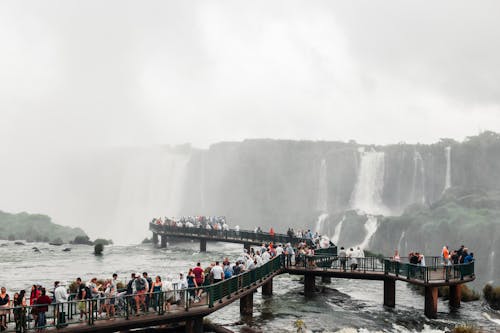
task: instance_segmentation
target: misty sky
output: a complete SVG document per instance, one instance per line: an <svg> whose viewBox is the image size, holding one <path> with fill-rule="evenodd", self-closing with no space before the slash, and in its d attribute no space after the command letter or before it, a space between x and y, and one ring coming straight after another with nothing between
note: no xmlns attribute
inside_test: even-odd
<svg viewBox="0 0 500 333"><path fill-rule="evenodd" d="M500 19L500 2L433 1L146 1L4 1L0 2L0 153L55 151L85 147L189 142L201 147L220 141L262 137L323 140L355 140L368 143L413 142L433 142L442 137L464 138L486 129L500 131Z"/></svg>

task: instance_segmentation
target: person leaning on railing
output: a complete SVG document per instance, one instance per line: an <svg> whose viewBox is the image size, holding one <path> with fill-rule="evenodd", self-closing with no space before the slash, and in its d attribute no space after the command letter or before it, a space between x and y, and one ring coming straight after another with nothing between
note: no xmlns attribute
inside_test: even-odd
<svg viewBox="0 0 500 333"><path fill-rule="evenodd" d="M0 328L2 331L7 329L7 314L9 313L9 309L10 299L5 287L1 287L0 292Z"/></svg>

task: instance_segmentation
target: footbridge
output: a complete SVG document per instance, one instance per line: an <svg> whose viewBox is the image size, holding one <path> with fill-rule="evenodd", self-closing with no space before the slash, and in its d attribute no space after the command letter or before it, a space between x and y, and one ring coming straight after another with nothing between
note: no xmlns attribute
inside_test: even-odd
<svg viewBox="0 0 500 333"><path fill-rule="evenodd" d="M150 222L149 229L153 233L152 240L156 246L159 242L161 248L167 248L167 238L182 238L192 240L196 240L200 242L200 252L206 252L207 245L207 241L215 241L232 243L243 244L245 249L250 249L251 246L259 246L264 243L279 243L286 244L286 243L297 244L303 242L311 244L311 240L306 238L277 233L273 234L243 230L220 230L191 227L181 227L163 224L158 224Z"/></svg>

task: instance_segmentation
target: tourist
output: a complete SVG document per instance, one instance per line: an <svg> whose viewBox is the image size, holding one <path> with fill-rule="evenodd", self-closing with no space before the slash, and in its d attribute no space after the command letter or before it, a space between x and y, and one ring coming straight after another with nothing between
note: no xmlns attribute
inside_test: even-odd
<svg viewBox="0 0 500 333"><path fill-rule="evenodd" d="M441 257L442 255L443 263L445 266L449 264L449 252L448 247L449 246L445 245L442 250Z"/></svg>
<svg viewBox="0 0 500 333"><path fill-rule="evenodd" d="M115 302L117 294L117 290L112 280L109 280L106 282L104 294L105 299L104 306L106 312L106 316L109 320L109 318L114 318L115 312Z"/></svg>
<svg viewBox="0 0 500 333"><path fill-rule="evenodd" d="M211 270L211 274L213 277L214 283L216 283L221 282L224 278L224 273L223 268L219 265L219 261L216 261L215 266L213 266Z"/></svg>
<svg viewBox="0 0 500 333"><path fill-rule="evenodd" d="M174 288L173 287L172 283L168 277L164 283L163 282L162 290L165 294L165 302L167 307L167 311L170 312L171 310L171 304L175 302Z"/></svg>
<svg viewBox="0 0 500 333"><path fill-rule="evenodd" d="M52 302L52 300L46 294L46 289L42 288L41 292L41 296L37 299L38 317L38 321L37 326L39 331L45 329L46 323L46 312L48 311L48 307Z"/></svg>
<svg viewBox="0 0 500 333"><path fill-rule="evenodd" d="M197 297L196 292L194 288L197 288L198 286L197 282L196 281L196 277L194 273L192 268L189 269L189 270L186 278L189 290L189 301L194 300L195 303L199 302L198 298Z"/></svg>
<svg viewBox="0 0 500 333"><path fill-rule="evenodd" d="M358 264L358 260L355 254L357 254L356 253L353 248L350 248L349 255L348 253L349 264L351 271L355 271L357 268Z"/></svg>
<svg viewBox="0 0 500 333"><path fill-rule="evenodd" d="M155 281L151 283L151 290L152 296L151 298L153 307L157 310L160 306L161 295L164 283L163 284L161 277L156 275L155 280Z"/></svg>
<svg viewBox="0 0 500 333"><path fill-rule="evenodd" d="M55 302L59 305L55 306L54 313L54 323L58 322L59 323L63 322L65 321L64 314L65 313L64 304L68 299L68 295L65 287L62 286L58 280L54 284L54 298ZM62 318L60 318L60 313L62 314Z"/></svg>
<svg viewBox="0 0 500 333"><path fill-rule="evenodd" d="M87 317L86 304L86 299L90 299L91 297L91 293L89 288L85 286L80 277L78 277L76 281L78 293L77 291L77 300L79 300L77 307L80 312L80 321L82 321L84 315L86 319Z"/></svg>
<svg viewBox="0 0 500 333"><path fill-rule="evenodd" d="M133 311L136 309L135 305L135 301L134 296L136 292L135 285L136 275L135 273L131 273L131 279L127 284L126 293L127 297L126 298L132 312Z"/></svg>
<svg viewBox="0 0 500 333"><path fill-rule="evenodd" d="M146 310L147 312L150 306L151 300L152 299L151 295L153 291L153 282L151 278L149 277L147 272L143 272L143 277L147 280L148 284L148 290L146 291L145 300L146 308Z"/></svg>
<svg viewBox="0 0 500 333"><path fill-rule="evenodd" d="M340 251L338 255L341 267L341 268L345 273L346 269L347 254L346 252L344 248L345 247L341 247Z"/></svg>
<svg viewBox="0 0 500 333"><path fill-rule="evenodd" d="M474 261L474 255L471 251L471 253L467 255L464 259L464 263L466 264L471 262Z"/></svg>
<svg viewBox="0 0 500 333"><path fill-rule="evenodd" d="M136 315L139 315L140 310L142 309L146 310L147 306L145 302L146 298L145 296L149 289L149 285L147 280L139 273L137 273L135 277L135 282L134 282L136 293L135 299L136 307Z"/></svg>
<svg viewBox="0 0 500 333"><path fill-rule="evenodd" d="M287 266L291 266L292 264L292 258L295 254L295 252L291 244L292 243L287 243L285 251L286 261ZM269 259L266 261L267 262Z"/></svg>
<svg viewBox="0 0 500 333"><path fill-rule="evenodd" d="M202 286L204 284L205 280L205 273L202 267L200 262L197 262L197 264L195 268L193 270L193 274L194 272L196 282L198 286ZM198 301L201 296L202 291L203 293L203 289L198 289L200 290L197 290L195 297Z"/></svg>
<svg viewBox="0 0 500 333"><path fill-rule="evenodd" d="M34 322L36 323L37 321L37 311L36 307L33 306L36 305L36 301L39 296L41 296L41 293L37 286L38 285L32 285L31 289L29 302L30 304L31 310L31 314Z"/></svg>
<svg viewBox="0 0 500 333"><path fill-rule="evenodd" d="M9 312L9 307L10 299L5 287L1 287L0 290L0 329L1 327L3 331L7 329L7 315Z"/></svg>
<svg viewBox="0 0 500 333"><path fill-rule="evenodd" d="M14 316L16 327L16 333L25 332L27 331L26 310L26 305L25 290L21 290L20 292L15 294L14 297Z"/></svg>
<svg viewBox="0 0 500 333"><path fill-rule="evenodd" d="M397 250L395 250L394 257L393 255L392 260L396 262L400 262L401 260L399 253L399 251Z"/></svg>

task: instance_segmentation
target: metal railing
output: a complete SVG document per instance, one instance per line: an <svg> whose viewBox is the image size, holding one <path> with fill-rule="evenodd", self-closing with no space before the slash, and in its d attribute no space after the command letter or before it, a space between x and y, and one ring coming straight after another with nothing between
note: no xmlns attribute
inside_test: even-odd
<svg viewBox="0 0 500 333"><path fill-rule="evenodd" d="M369 272L384 272L384 266L382 261L376 257L361 257L341 258L336 255L304 255L298 254L295 258L295 263L292 265L288 263L292 262L288 259L285 267L294 268L292 267L311 269L334 270L360 272L366 273Z"/></svg>
<svg viewBox="0 0 500 333"><path fill-rule="evenodd" d="M398 277L402 277L408 279L422 280L425 284L434 281L443 281L448 282L452 280L462 280L467 277L474 277L474 261L468 263L445 265L440 263L440 257L434 257L430 265L423 266L406 262L396 261L389 259L384 259L385 274L392 274Z"/></svg>
<svg viewBox="0 0 500 333"><path fill-rule="evenodd" d="M284 244L286 243L297 244L303 242L307 243L308 245L312 245L311 239L286 235L277 233L273 235L268 233L243 230L237 231L233 229L227 230L206 229L201 227L182 227L167 225L161 225L154 223L150 223L149 229L154 232L161 233L165 233L172 236L193 237L197 237L209 239L212 238L214 239L245 241L256 243L280 243Z"/></svg>
<svg viewBox="0 0 500 333"><path fill-rule="evenodd" d="M175 311L188 311L193 308L205 307L212 308L218 302L222 302L225 297L229 299L241 292L256 285L282 269L283 257L276 257L261 266L217 283L199 287L178 289L175 283L173 290L138 294L125 294L124 292L112 297L100 297L82 300L71 299L67 302L55 303L48 305L32 305L2 308L8 328L5 332L27 331L50 328L62 328L71 325L79 325L83 324L94 325L98 322L111 319L121 318L128 320L136 316L153 315L166 315L170 306L176 305ZM48 308L44 313L46 323L38 322L41 308Z"/></svg>

